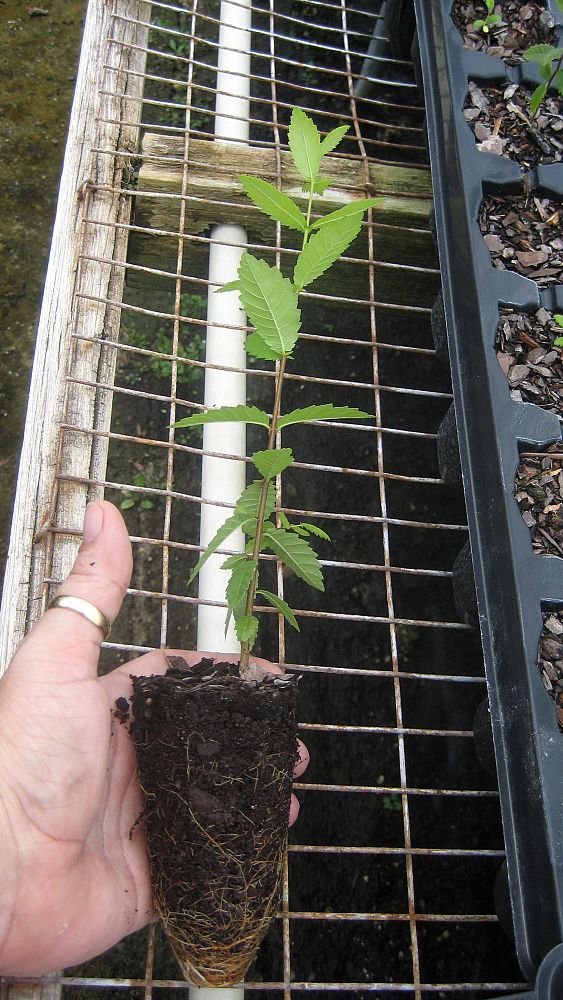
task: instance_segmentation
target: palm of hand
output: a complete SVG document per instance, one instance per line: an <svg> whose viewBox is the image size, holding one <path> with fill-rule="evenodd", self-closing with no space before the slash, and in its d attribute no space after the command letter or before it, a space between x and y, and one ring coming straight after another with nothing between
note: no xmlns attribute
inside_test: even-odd
<svg viewBox="0 0 563 1000"><path fill-rule="evenodd" d="M128 664L104 678L58 679L49 662L26 663L25 654L3 678L0 711L2 754L0 761L0 783L8 790L5 804L10 811L12 872L17 879L16 901L3 960L21 973L34 974L84 960L106 949L127 934L145 925L152 915L151 889L142 826L135 826L142 809L133 750L126 729L110 716L116 698L130 695L129 673L163 671L165 658L158 652ZM17 942L26 940L25 956L19 954ZM34 918L30 921L30 901Z"/></svg>

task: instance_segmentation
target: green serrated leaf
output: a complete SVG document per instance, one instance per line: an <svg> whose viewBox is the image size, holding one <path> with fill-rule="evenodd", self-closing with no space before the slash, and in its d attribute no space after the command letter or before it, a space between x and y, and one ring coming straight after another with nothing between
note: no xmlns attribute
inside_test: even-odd
<svg viewBox="0 0 563 1000"><path fill-rule="evenodd" d="M312 405L304 408L299 408L281 416L278 421L278 429L294 424L297 424L313 420L327 420L370 419L370 414L355 408L346 406L335 406L331 403L325 404Z"/></svg>
<svg viewBox="0 0 563 1000"><path fill-rule="evenodd" d="M299 524L294 524L289 526L291 527L288 529L301 537L307 538L309 536L309 532Z"/></svg>
<svg viewBox="0 0 563 1000"><path fill-rule="evenodd" d="M217 293L221 293L233 291L240 289L240 283L237 279L224 284L214 290Z"/></svg>
<svg viewBox="0 0 563 1000"><path fill-rule="evenodd" d="M290 531L274 527L270 522L265 527L263 539L264 547L272 549L279 559L299 577L318 590L324 591L324 585L321 567L316 554L307 541Z"/></svg>
<svg viewBox="0 0 563 1000"><path fill-rule="evenodd" d="M555 314L554 313L553 318L557 325L563 328L563 314Z"/></svg>
<svg viewBox="0 0 563 1000"><path fill-rule="evenodd" d="M557 90L560 95L563 96L563 67L556 71L552 84Z"/></svg>
<svg viewBox="0 0 563 1000"><path fill-rule="evenodd" d="M331 542L331 539L327 532L326 532L315 524L310 523L306 522L300 522L300 527L305 529L309 533L314 535L326 541Z"/></svg>
<svg viewBox="0 0 563 1000"><path fill-rule="evenodd" d="M496 24L501 23L502 19L501 15L497 14L491 14L488 19L488 25L490 26Z"/></svg>
<svg viewBox="0 0 563 1000"><path fill-rule="evenodd" d="M255 452L252 456L252 460L261 475L266 479L272 479L293 463L293 456L291 448L281 448L276 450L267 450Z"/></svg>
<svg viewBox="0 0 563 1000"><path fill-rule="evenodd" d="M242 563L247 561L245 556L243 553L229 556L221 566L221 569L227 570L234 569L238 565Z"/></svg>
<svg viewBox="0 0 563 1000"><path fill-rule="evenodd" d="M311 229L320 230L338 220L352 216L363 215L368 209L381 203L382 198L380 197L365 199L359 199L316 220L312 224Z"/></svg>
<svg viewBox="0 0 563 1000"><path fill-rule="evenodd" d="M241 512L245 518L251 517L256 519L258 512L259 503L262 487L262 480L256 480L248 486L241 495L235 507L235 511ZM269 483L266 500L265 515L266 518L270 517L275 507L275 488L273 483Z"/></svg>
<svg viewBox="0 0 563 1000"><path fill-rule="evenodd" d="M289 605L280 597L268 591L262 590L258 590L256 593L266 598L272 606L278 610L295 630L300 631L295 615Z"/></svg>
<svg viewBox="0 0 563 1000"><path fill-rule="evenodd" d="M233 568L226 590L226 598L228 606L235 614L235 620L237 617L235 610L246 596L249 587L251 583L254 571L258 562L252 560L244 559L244 561Z"/></svg>
<svg viewBox="0 0 563 1000"><path fill-rule="evenodd" d="M245 345L246 351L254 357L270 361L277 361L282 355L267 345L260 335L255 330L246 338Z"/></svg>
<svg viewBox="0 0 563 1000"><path fill-rule="evenodd" d="M473 22L472 28L473 32L476 32L484 28L487 22L483 19L478 19Z"/></svg>
<svg viewBox="0 0 563 1000"><path fill-rule="evenodd" d="M225 542L236 529L240 527L244 530L243 525L248 519L248 513L243 510L236 510L224 523L218 530L201 556L190 576L188 583L191 583L202 567L213 553Z"/></svg>
<svg viewBox="0 0 563 1000"><path fill-rule="evenodd" d="M292 112L288 135L288 141L294 164L306 181L311 182L315 180L317 176L322 156L320 135L314 122L299 108L295 107Z"/></svg>
<svg viewBox="0 0 563 1000"><path fill-rule="evenodd" d="M227 636L231 619L234 615L235 622L245 615L246 602L242 601L235 607L231 608L229 607L227 612L224 631L225 638Z"/></svg>
<svg viewBox="0 0 563 1000"><path fill-rule="evenodd" d="M291 526L289 521L287 517L283 511L279 511L278 514L281 526L282 527L290 531Z"/></svg>
<svg viewBox="0 0 563 1000"><path fill-rule="evenodd" d="M548 63L557 58L559 50L553 46L548 44L543 43L535 45L529 47L523 54L524 60L532 62L542 64Z"/></svg>
<svg viewBox="0 0 563 1000"><path fill-rule="evenodd" d="M326 189L334 182L329 178L318 178L313 182L312 189L314 194L323 195ZM306 192L308 195L308 188Z"/></svg>
<svg viewBox="0 0 563 1000"><path fill-rule="evenodd" d="M135 500L132 496L121 501L120 505L120 509L125 511L134 507L135 503Z"/></svg>
<svg viewBox="0 0 563 1000"><path fill-rule="evenodd" d="M321 142L321 152L322 156L325 156L339 145L343 138L349 130L350 126L346 125L347 126L340 126L329 132Z"/></svg>
<svg viewBox="0 0 563 1000"><path fill-rule="evenodd" d="M146 510L153 509L154 505L153 501L149 499L145 499L141 501L140 506L141 509Z"/></svg>
<svg viewBox="0 0 563 1000"><path fill-rule="evenodd" d="M262 340L271 348L281 354L287 354L291 352L297 340L301 323L301 315L298 305L297 295L289 279L285 278L277 268L246 252L242 255L238 273L241 285L241 299L243 307Z"/></svg>
<svg viewBox="0 0 563 1000"><path fill-rule="evenodd" d="M241 643L247 642L251 648L255 641L258 629L258 619L253 616L242 616L235 622L235 628L237 637Z"/></svg>
<svg viewBox="0 0 563 1000"><path fill-rule="evenodd" d="M530 110L532 115L536 114L547 92L547 84L545 83L539 85L532 94L530 100Z"/></svg>
<svg viewBox="0 0 563 1000"><path fill-rule="evenodd" d="M220 407L195 414L177 421L173 426L177 428L190 427L213 423L230 422L241 422L254 424L266 427L270 426L268 414L254 406L237 405Z"/></svg>
<svg viewBox="0 0 563 1000"><path fill-rule="evenodd" d="M559 337L555 338L554 343L555 346L559 347L563 347L563 335Z"/></svg>
<svg viewBox="0 0 563 1000"><path fill-rule="evenodd" d="M362 221L362 215L354 214L348 217L340 218L325 226L311 237L299 255L295 267L293 277L294 285L300 290L307 286L324 273L348 248L360 232Z"/></svg>
<svg viewBox="0 0 563 1000"><path fill-rule="evenodd" d="M308 227L306 218L297 205L288 195L280 191L271 184L259 178L247 175L240 175L239 179L247 195L261 211L275 221L278 221L289 228L302 232Z"/></svg>

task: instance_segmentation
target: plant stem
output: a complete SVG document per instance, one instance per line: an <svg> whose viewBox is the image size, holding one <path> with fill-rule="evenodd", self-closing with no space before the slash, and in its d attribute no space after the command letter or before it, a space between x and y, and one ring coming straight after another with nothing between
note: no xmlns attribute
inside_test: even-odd
<svg viewBox="0 0 563 1000"><path fill-rule="evenodd" d="M562 67L563 63L563 51L558 59L552 72L546 84L546 96L557 74ZM543 101L543 99L540 104L532 116L532 120L538 116Z"/></svg>
<svg viewBox="0 0 563 1000"><path fill-rule="evenodd" d="M262 544L267 497L269 484L269 480L265 478L262 481L257 514L257 525L252 554L252 558L256 563L247 595L245 610L245 616L250 616L253 610L258 578L258 560ZM287 359L287 355L283 355L280 360L279 367L276 378L276 384L274 404L269 430L267 450L272 451L275 446L277 427L280 412L283 381ZM240 674L244 674L248 667L250 650L248 641L241 643Z"/></svg>
<svg viewBox="0 0 563 1000"><path fill-rule="evenodd" d="M257 525L251 558L255 563L255 567L247 593L244 616L252 616L255 599L258 579L258 561L262 545L267 497L268 495L269 480L265 478L262 481L257 514ZM275 395L272 416L269 428L267 450L271 451L275 449L277 426L280 413L283 382L287 360L287 355L282 355L276 376ZM303 235L302 250L309 239L310 222L313 198L313 180L309 186L306 222L306 229ZM250 650L248 641L243 641L241 645L239 672L243 677L249 665Z"/></svg>

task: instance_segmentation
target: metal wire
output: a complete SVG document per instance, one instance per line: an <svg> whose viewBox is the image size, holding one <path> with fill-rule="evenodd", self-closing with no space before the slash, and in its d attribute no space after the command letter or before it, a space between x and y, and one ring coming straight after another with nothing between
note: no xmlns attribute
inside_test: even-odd
<svg viewBox="0 0 563 1000"><path fill-rule="evenodd" d="M376 425L338 426L328 444L322 421L306 427L288 486L277 483L277 507L288 516L305 517L335 533L335 554L322 552L328 595L320 607L299 590L296 612L305 632L319 638L321 655L285 633L283 620L272 608L259 608L267 635L265 652L302 676L302 687L317 694L316 710L301 722L302 737L314 744L318 762L310 780L297 782L303 818L288 852L278 934L270 944L276 976L250 977L245 989L266 995L329 994L474 997L518 991L525 986L514 972L495 982L500 935L492 905L484 913L472 903L470 873L452 900L434 904L425 864L466 864L481 881L503 857L496 788L472 766L472 710L485 692L476 636L456 612L451 597L452 561L467 536L461 505L437 475L436 430L452 396L429 337L429 305L412 298L398 304L379 294L382 273L394 273L402 282L436 280L436 262L380 260L384 235L420 236L428 230L398 223L376 224L370 214L364 228L366 253L345 258L362 274L362 292L340 286L303 295L304 345L287 377L287 393L303 405L323 394L373 410ZM121 505L129 522L136 566L124 611L105 647L105 668L157 646L193 644L197 599L185 583L198 556L199 464L203 451L199 438L179 436L173 425L180 415L202 408L200 335L206 325L204 296L212 292L202 264L212 238L191 228L191 208L231 204L190 194L190 171L198 160L192 142L213 137L215 57L220 26L217 1L153 2L146 46L126 42L116 31L132 17L121 0L112 0L112 27L106 41L100 97L122 98L125 88L106 55L110 48L144 55L143 131L181 138L166 155L107 144L104 129L127 124L133 101L119 122L100 105L93 160L129 163L131 174L111 185L88 184L81 223L84 237L74 298L76 308L91 304L121 313L121 333L91 338L76 325L72 344L96 343L116 377L85 378L69 358L67 381L113 403L112 427L75 418L69 411L60 426L58 485L104 495ZM382 55L370 97L358 99L354 91L373 30L383 31L377 11L344 0L267 0L252 5L254 23L251 71L251 147L274 151L276 184L281 188L290 109L295 101L318 118L323 133L341 122L351 127L340 157L360 165L367 186L374 163L427 174L422 128L423 109L409 62ZM301 892L295 865L326 859L347 867L356 894L371 876L361 865L395 865L396 892L362 894L357 908ZM143 990L146 1000L162 989L186 990L164 962L153 927L147 933L142 970L135 976L107 975L87 969L47 980L66 989ZM180 187L151 190L153 202L175 206L177 225L140 225L134 217L108 222L99 215L95 196L115 197L137 209L143 196L136 179L148 165L180 170ZM146 263L132 252L126 262L92 252L88 235L107 227L134 240L175 241L175 261ZM321 941L333 926L343 936L349 925L356 934L354 955L366 948L366 967L342 954L332 978L304 965L304 941ZM348 836L345 821L330 842L313 821L317 810L374 815L371 835ZM470 965L444 960L472 927L493 957L479 982ZM99 294L85 278L92 266L109 267L128 281L124 300ZM71 456L78 440L108 451L108 470L77 475ZM54 497L50 519L41 530L51 555L63 540L78 536ZM248 247L282 264L294 258L277 225L272 241L249 237ZM266 398L274 374L249 361L245 371L253 400ZM405 927L400 951L389 945L385 968L369 964L368 950ZM348 741L361 750L358 774L335 764ZM273 571L280 596L294 589L273 557L263 557L265 572ZM390 170L384 193L397 198L416 198L398 187ZM48 559L44 581L45 598L59 581ZM347 645L338 661L330 649L344 635ZM239 206L241 222L252 215L252 207ZM478 830L484 812L489 824L483 837ZM434 822L423 821L424 810L435 810ZM139 66L123 71L139 77Z"/></svg>

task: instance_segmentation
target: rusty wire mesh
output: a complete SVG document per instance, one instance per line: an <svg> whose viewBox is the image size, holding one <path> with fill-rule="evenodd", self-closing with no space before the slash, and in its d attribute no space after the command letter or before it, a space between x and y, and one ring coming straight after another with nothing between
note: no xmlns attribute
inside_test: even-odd
<svg viewBox="0 0 563 1000"><path fill-rule="evenodd" d="M447 372L434 355L428 317L438 278L434 258L398 263L381 256L387 238L400 236L400 221L367 226L366 254L349 259L355 282L303 296L304 338L287 379L286 406L330 400L375 412L375 426L341 427L334 433L315 423L283 438L298 456L277 497L285 513L305 515L330 532L335 544L320 551L327 579L326 594L311 596L269 559L263 572L294 606L303 631L289 635L276 614L263 608L264 632L259 652L302 674L302 733L312 752L312 767L297 787L303 813L290 839L282 909L245 986L258 996L347 994L409 998L489 996L523 988L510 944L498 925L491 895L503 848L495 783L477 764L472 739L473 714L485 691L478 637L454 612L450 568L466 537L462 496L439 479L435 433L451 399ZM115 501L128 519L136 568L122 613L102 656L104 669L155 646L194 647L198 591L185 583L200 553L198 537L201 437L172 429L173 421L202 405L209 229L191 233L187 166L193 142L212 140L219 17L218 0L141 4L138 16L146 26L146 44L131 41L122 30L132 7L115 0L104 54L95 163L119 162L118 182L104 187L133 211L109 224L96 213L95 181L86 186L75 304L100 303L121 323L98 338L107 377L86 380L68 358L68 392L86 390L96 397L93 422L77 419L71 406L62 424L57 483ZM339 155L359 163L368 185L370 164L388 164L427 177L422 106L410 63L385 55L372 65L373 85L369 97L354 97L372 30L383 31L376 12L360 0L260 0L253 9L250 146L275 152L279 183L291 107L299 103L325 131L344 121L352 127ZM107 149L103 127L115 124L125 75L114 73L116 52L141 49L145 67L124 71L142 77L142 131L177 143L150 162L179 169L181 189L151 192L175 205L178 226L170 229L142 225L138 178L144 167L142 148ZM136 996L184 989L164 941L153 927L98 961L54 979L74 998L77 989L105 997L123 989ZM103 225L129 235L130 247L149 233L156 246L150 265L132 251L123 261L95 255L89 235ZM124 297L99 296L86 277L95 264L126 276ZM267 406L273 374L248 360L249 402ZM47 532L49 552L78 533L62 514L55 499ZM93 454L89 475L74 472L73 448L85 437ZM279 229L274 240L248 240L252 250L286 259ZM395 300L379 296L382 273L394 273L401 292ZM427 218L422 226L404 225L404 239L428 233ZM73 350L91 340L78 323L74 326ZM47 558L43 592L59 582ZM95 419L111 403L111 425Z"/></svg>

